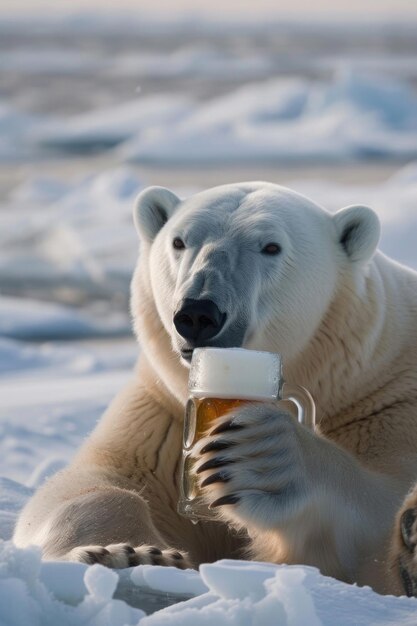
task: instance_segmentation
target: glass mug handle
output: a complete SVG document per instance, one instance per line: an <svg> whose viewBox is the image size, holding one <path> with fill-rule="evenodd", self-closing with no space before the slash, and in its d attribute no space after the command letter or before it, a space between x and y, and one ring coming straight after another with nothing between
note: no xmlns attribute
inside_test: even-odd
<svg viewBox="0 0 417 626"><path fill-rule="evenodd" d="M315 404L313 398L307 389L301 386L295 385L291 385L283 382L280 400L285 401L290 401L296 405L298 412L298 422L308 428L313 429L315 426L316 410Z"/></svg>

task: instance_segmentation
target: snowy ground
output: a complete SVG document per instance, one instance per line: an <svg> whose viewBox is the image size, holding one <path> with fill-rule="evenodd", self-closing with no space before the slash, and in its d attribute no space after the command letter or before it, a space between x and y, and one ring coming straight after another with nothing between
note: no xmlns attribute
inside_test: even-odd
<svg viewBox="0 0 417 626"><path fill-rule="evenodd" d="M129 378L138 350L130 331L128 307L129 282L139 247L131 217L133 198L146 184L168 184L182 196L219 181L262 178L289 185L332 210L354 203L370 204L382 221L382 251L417 270L417 160L417 44L410 25L329 31L329 27L295 28L243 26L197 29L185 24L168 25L95 22L79 18L64 24L0 23L0 89L5 101L0 106L0 482L0 545L0 626L142 625L293 626L409 626L417 624L417 599L385 597L323 577L312 568L226 562L202 566L200 574L147 566L116 574L97 566L90 568L77 564L42 564L36 550L18 551L9 542L17 513L37 486L69 461L114 395ZM150 611L181 599L192 598L148 616L119 598ZM192 168L183 166L192 157Z"/></svg>
<svg viewBox="0 0 417 626"><path fill-rule="evenodd" d="M0 476L0 537L9 539L16 514L32 492L45 478L66 464L118 389L127 381L138 351L130 335L127 312L128 284L138 247L130 216L133 196L144 184L130 168L119 168L67 186L56 180L33 179L13 190L7 200L7 210L0 213L0 289L14 292L0 299ZM148 616L111 597L118 581L116 576L96 568L87 574L82 566L62 565L39 565L39 554L19 551L4 543L0 563L0 622L9 625L34 624L137 624L191 624L247 625L252 624L335 625L351 625L415 624L417 613L417 600L382 598L369 590L352 587L325 578L309 568L221 563L203 568L201 576L155 568L138 568L124 576L116 597L135 599L134 584L139 584L140 605L148 608L146 590L157 590L157 606L164 606L167 591L171 602L210 590L205 594ZM383 225L382 250L417 269L417 164L412 163L382 183L354 185L319 180L295 179L290 184L332 209L354 202L365 202L376 208ZM16 603L5 602L7 597L22 599Z"/></svg>

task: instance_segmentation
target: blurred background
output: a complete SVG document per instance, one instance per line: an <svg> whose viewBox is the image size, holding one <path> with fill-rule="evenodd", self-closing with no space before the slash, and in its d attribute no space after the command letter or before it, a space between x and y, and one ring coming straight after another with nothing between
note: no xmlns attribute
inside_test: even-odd
<svg viewBox="0 0 417 626"><path fill-rule="evenodd" d="M135 194L150 183L167 186L183 196L211 185L258 178L291 186L332 210L354 203L367 203L378 212L383 226L382 249L392 257L417 269L417 3L413 0L344 1L316 0L314 6L305 0L208 3L186 0L158 2L120 0L112 6L101 0L54 1L2 0L0 7L0 436L0 473L31 488L68 459L131 370L138 350L131 335L128 304L129 283L139 247L130 215Z"/></svg>

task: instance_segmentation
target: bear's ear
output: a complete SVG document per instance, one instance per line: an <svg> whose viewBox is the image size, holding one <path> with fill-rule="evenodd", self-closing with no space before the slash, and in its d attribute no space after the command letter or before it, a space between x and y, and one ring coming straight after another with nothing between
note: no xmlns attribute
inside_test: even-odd
<svg viewBox="0 0 417 626"><path fill-rule="evenodd" d="M135 203L133 215L136 228L140 236L151 243L159 231L168 220L174 212L180 200L174 193L164 187L153 186L147 188L139 194Z"/></svg>
<svg viewBox="0 0 417 626"><path fill-rule="evenodd" d="M380 235L380 223L378 218L374 211L366 206L354 205L339 210L333 217L333 221L335 225L338 242L350 260L354 262L366 262L372 257L377 247Z"/></svg>

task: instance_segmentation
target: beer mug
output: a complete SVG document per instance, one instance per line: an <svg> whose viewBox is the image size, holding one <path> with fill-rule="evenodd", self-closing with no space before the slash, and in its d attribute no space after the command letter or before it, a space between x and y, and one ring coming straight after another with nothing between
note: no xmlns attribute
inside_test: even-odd
<svg viewBox="0 0 417 626"><path fill-rule="evenodd" d="M282 376L282 360L279 354L236 348L200 348L193 351L189 379L189 388L190 396L186 406L184 424L183 445L178 512L195 522L201 519L215 519L215 515L203 500L197 477L193 470L196 459L192 455L194 445L207 434L214 421L228 412L250 402L260 402L289 401L295 404L299 422L310 428L314 428L315 420L315 405L312 397L306 389L300 386L291 386L284 382Z"/></svg>

